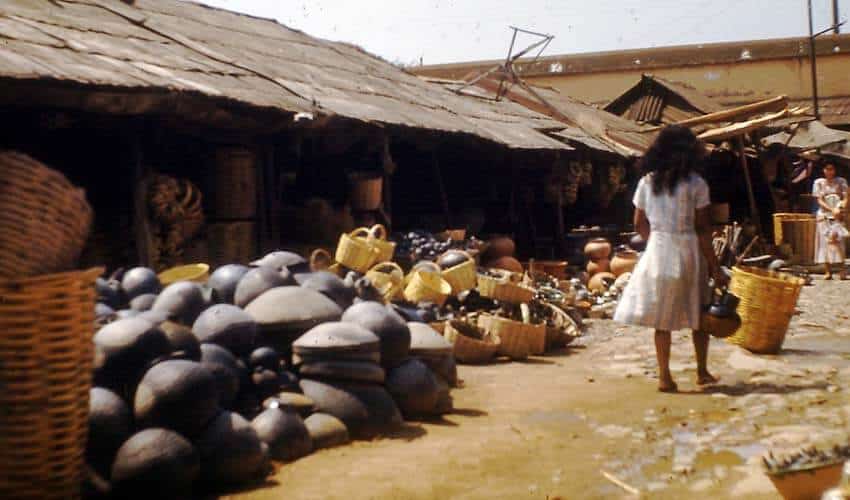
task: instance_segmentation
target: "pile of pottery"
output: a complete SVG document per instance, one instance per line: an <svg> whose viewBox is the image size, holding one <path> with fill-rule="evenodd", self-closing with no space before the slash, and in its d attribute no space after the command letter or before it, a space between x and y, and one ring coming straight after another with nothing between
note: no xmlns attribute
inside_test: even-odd
<svg viewBox="0 0 850 500"><path fill-rule="evenodd" d="M270 470L270 460L293 461L316 449L346 443L350 437L370 437L402 423L402 417L431 416L452 410L448 386L457 381L451 347L434 341L431 327L417 324L417 351L411 356L411 331L407 323L383 303L369 301L375 293L355 275L343 279L326 271L310 272L308 261L296 254L278 250L247 266L232 264L219 267L202 283L179 281L163 287L155 271L147 268L134 268L97 281L97 290L94 386L90 400L87 495L91 497L140 498L185 498L263 479Z"/></svg>

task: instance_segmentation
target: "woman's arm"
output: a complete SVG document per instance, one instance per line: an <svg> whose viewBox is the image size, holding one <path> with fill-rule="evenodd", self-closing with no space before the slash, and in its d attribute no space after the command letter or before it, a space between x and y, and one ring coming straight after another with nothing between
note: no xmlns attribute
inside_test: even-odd
<svg viewBox="0 0 850 500"><path fill-rule="evenodd" d="M728 280L724 273L720 272L720 266L717 257L714 252L712 241L711 218L710 207L696 210L695 227L698 234L700 249L708 265L709 276L713 278L719 286L725 285Z"/></svg>
<svg viewBox="0 0 850 500"><path fill-rule="evenodd" d="M648 241L650 235L651 229L649 221L644 210L636 207L634 214L634 225L636 230L640 235L644 241Z"/></svg>

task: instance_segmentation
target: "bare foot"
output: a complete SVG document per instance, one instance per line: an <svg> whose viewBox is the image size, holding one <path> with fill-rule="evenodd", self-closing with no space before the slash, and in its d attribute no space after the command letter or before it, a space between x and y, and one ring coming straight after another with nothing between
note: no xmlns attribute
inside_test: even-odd
<svg viewBox="0 0 850 500"><path fill-rule="evenodd" d="M674 393L678 391L678 387L676 383L671 379L667 380L662 380L659 382L658 389L659 392Z"/></svg>
<svg viewBox="0 0 850 500"><path fill-rule="evenodd" d="M697 384L701 386L714 384L718 382L717 378L716 378L708 372L699 373L697 377Z"/></svg>

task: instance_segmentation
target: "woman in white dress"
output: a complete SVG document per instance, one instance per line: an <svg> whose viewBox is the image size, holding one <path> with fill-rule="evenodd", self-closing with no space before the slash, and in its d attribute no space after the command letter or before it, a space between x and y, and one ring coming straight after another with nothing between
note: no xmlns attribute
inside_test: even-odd
<svg viewBox="0 0 850 500"><path fill-rule="evenodd" d="M844 178L836 176L835 166L831 163L827 163L823 169L824 177L818 179L814 182L812 192L818 203L817 222L817 228L815 238L815 262L825 265L825 279L832 279L832 266L841 265L840 279L846 279L846 272L843 267L845 260L845 246L844 241L847 235L843 219L843 207L847 205L848 195L848 183ZM839 199L841 203L830 203L829 196Z"/></svg>
<svg viewBox="0 0 850 500"><path fill-rule="evenodd" d="M704 154L704 147L690 129L676 125L664 128L640 162L645 176L639 181L633 200L636 208L634 218L635 228L648 243L622 296L614 317L616 321L655 329L655 342L659 374L659 391L674 392L678 389L669 371L671 331L692 329L697 368L697 383L703 386L717 381L707 370L708 334L698 331L702 306L708 302L708 276L713 277L718 284L726 284L727 278L721 270L711 245L708 185L698 172L697 167Z"/></svg>

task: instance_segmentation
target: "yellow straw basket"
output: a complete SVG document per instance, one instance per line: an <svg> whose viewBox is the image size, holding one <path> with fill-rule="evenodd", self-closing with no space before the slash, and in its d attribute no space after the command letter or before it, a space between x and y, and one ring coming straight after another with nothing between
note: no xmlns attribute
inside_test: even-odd
<svg viewBox="0 0 850 500"><path fill-rule="evenodd" d="M778 273L750 267L735 267L733 271L733 275L729 291L741 299L737 311L741 318L741 326L736 333L727 339L731 343L738 345L754 353L771 354L780 350L805 280L786 273Z"/></svg>
<svg viewBox="0 0 850 500"><path fill-rule="evenodd" d="M521 284L512 282L507 278L496 278L478 273L478 290L481 295L496 300L512 303L526 303L531 301L534 296L534 290Z"/></svg>
<svg viewBox="0 0 850 500"><path fill-rule="evenodd" d="M400 266L393 262L382 262L374 266L366 273L366 277L370 279L372 283L381 294L387 302L397 299L401 296L404 286L404 273Z"/></svg>
<svg viewBox="0 0 850 500"><path fill-rule="evenodd" d="M451 292L451 285L438 274L421 270L413 272L409 283L405 286L404 293L405 299L413 303L426 302L432 302L442 307Z"/></svg>
<svg viewBox="0 0 850 500"><path fill-rule="evenodd" d="M452 294L457 295L464 291L472 289L477 286L477 267L474 259L468 252L461 251L468 259L467 261L442 271L443 278L452 286Z"/></svg>
<svg viewBox="0 0 850 500"><path fill-rule="evenodd" d="M159 280L164 287L178 281L189 281L199 283L206 283L209 276L209 264L198 263L175 267L162 272L158 276Z"/></svg>
<svg viewBox="0 0 850 500"><path fill-rule="evenodd" d="M383 262L393 260L396 244L393 242L387 240L387 232L385 226L380 224L376 224L369 229L368 234L367 243L378 249L378 255L375 262Z"/></svg>
<svg viewBox="0 0 850 500"><path fill-rule="evenodd" d="M500 317L488 314L482 314L478 319L478 324L480 328L500 339L500 345L498 353L514 360L523 360L527 358L530 353L529 339L525 327L523 323Z"/></svg>
<svg viewBox="0 0 850 500"><path fill-rule="evenodd" d="M496 336L486 332L474 325L461 321L455 320L447 323L445 327L445 338L454 345L454 355L458 362L469 364L479 364L489 362L499 350L500 339Z"/></svg>
<svg viewBox="0 0 850 500"><path fill-rule="evenodd" d="M362 227L347 234L343 233L340 237L338 245L335 254L335 260L342 265L348 268L365 274L378 259L380 252L376 247L368 242L369 234L369 229Z"/></svg>
<svg viewBox="0 0 850 500"><path fill-rule="evenodd" d="M788 213L777 213L773 215L774 227L774 241L777 246L787 242L791 247L794 253L795 261L800 264L809 264L813 262L814 258L814 250L815 236L817 224L815 215L810 214Z"/></svg>
<svg viewBox="0 0 850 500"><path fill-rule="evenodd" d="M10 280L0 280L0 498L80 499L88 426L89 394L92 376L95 292L94 282L103 269L97 269Z"/></svg>

